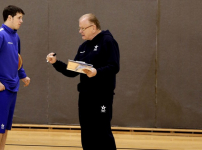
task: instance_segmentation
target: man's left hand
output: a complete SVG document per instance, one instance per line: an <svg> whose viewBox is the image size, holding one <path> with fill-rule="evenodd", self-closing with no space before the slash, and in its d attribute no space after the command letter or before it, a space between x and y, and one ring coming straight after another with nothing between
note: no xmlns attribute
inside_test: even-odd
<svg viewBox="0 0 202 150"><path fill-rule="evenodd" d="M24 87L28 86L30 83L30 78L28 77L23 78L22 80L24 83Z"/></svg>
<svg viewBox="0 0 202 150"><path fill-rule="evenodd" d="M83 69L83 72L87 74L86 75L90 78L93 77L97 74L97 70L95 68L91 68L91 70L85 69Z"/></svg>

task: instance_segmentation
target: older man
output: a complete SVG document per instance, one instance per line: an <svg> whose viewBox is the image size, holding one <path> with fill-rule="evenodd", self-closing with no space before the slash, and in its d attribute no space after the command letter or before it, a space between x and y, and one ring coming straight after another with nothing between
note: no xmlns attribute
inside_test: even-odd
<svg viewBox="0 0 202 150"><path fill-rule="evenodd" d="M116 85L116 75L119 71L119 61L120 57L118 44L117 43L109 31L102 31L98 20L95 15L91 14L84 14L79 20L79 32L85 41L79 48L76 56L74 60L77 61L82 61L89 64L93 64L93 69L89 70L85 69L83 71L87 74L84 74L68 70L66 70L67 64L64 63L56 59L56 56L53 56L54 52L47 55L47 60L54 66L56 70L69 77L74 77L80 74L80 83L78 84L79 98L79 117L81 129L81 135L82 145L84 150L116 150L116 146L115 141L113 135L111 131L112 107L114 94L114 90Z"/></svg>

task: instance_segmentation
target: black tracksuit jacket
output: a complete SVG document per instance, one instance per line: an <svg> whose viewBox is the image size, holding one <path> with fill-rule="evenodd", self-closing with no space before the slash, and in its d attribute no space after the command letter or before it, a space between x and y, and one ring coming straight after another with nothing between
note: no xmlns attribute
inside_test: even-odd
<svg viewBox="0 0 202 150"><path fill-rule="evenodd" d="M90 78L85 74L75 72L68 70L66 70L67 64L64 63L58 60L52 65L54 66L56 70L69 77L74 77L80 74L80 82L78 85L78 91L87 93L94 92L99 93L106 92L110 92L108 93L114 92L114 91L116 84L116 75L119 71L120 67L120 56L118 43L116 41L108 30L101 32L97 35L91 40L86 41L81 45L80 46L74 60L77 61L82 61L89 64L92 64L93 66L97 71L97 72L96 76Z"/></svg>

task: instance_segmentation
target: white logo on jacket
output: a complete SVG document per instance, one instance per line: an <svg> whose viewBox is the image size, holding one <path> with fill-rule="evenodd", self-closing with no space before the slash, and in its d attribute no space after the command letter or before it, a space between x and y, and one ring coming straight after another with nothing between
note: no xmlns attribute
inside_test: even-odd
<svg viewBox="0 0 202 150"><path fill-rule="evenodd" d="M4 129L4 124L2 124L1 127L1 129Z"/></svg>
<svg viewBox="0 0 202 150"><path fill-rule="evenodd" d="M106 108L103 104L103 106L101 106L101 112L104 113L106 112Z"/></svg>
<svg viewBox="0 0 202 150"><path fill-rule="evenodd" d="M5 29L1 28L0 31L1 31Z"/></svg>
<svg viewBox="0 0 202 150"><path fill-rule="evenodd" d="M97 45L95 46L94 47L94 51L97 51L97 48L100 46Z"/></svg>
<svg viewBox="0 0 202 150"><path fill-rule="evenodd" d="M12 42L8 42L8 44L14 44Z"/></svg>

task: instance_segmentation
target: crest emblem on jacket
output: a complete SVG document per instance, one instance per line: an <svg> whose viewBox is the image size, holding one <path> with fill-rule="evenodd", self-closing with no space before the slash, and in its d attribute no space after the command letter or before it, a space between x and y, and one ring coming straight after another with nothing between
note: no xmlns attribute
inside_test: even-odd
<svg viewBox="0 0 202 150"><path fill-rule="evenodd" d="M95 46L94 47L94 51L97 51L97 48L100 46L97 45Z"/></svg>

